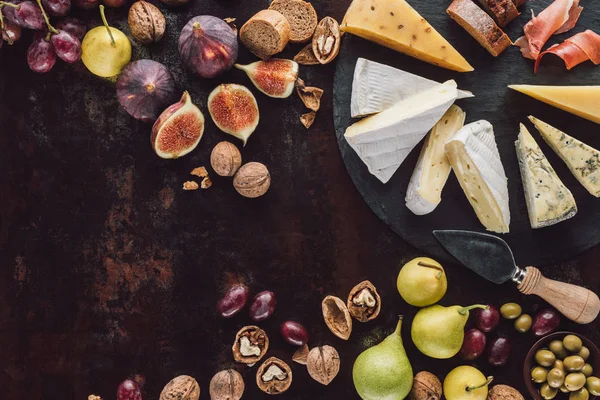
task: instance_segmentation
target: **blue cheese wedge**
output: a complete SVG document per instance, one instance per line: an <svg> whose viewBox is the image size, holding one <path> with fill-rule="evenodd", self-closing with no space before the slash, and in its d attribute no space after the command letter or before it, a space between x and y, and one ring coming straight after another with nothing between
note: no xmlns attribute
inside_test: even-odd
<svg viewBox="0 0 600 400"><path fill-rule="evenodd" d="M528 116L544 139L557 155L561 157L572 173L585 188L595 197L600 197L600 151L595 149L538 119L532 116Z"/></svg>
<svg viewBox="0 0 600 400"><path fill-rule="evenodd" d="M439 86L425 91L397 103L389 109L359 121L347 128L345 135L346 140L366 165L370 173L374 175L383 183L387 183L392 176L413 149L440 119L457 98L458 93L455 81L451 80Z"/></svg>
<svg viewBox="0 0 600 400"><path fill-rule="evenodd" d="M449 161L466 196L480 221L487 230L497 233L508 233L510 224L509 197L508 193L507 178L499 154L492 126L488 121L481 120L466 125L455 134L446 144L445 148Z"/></svg>
<svg viewBox="0 0 600 400"><path fill-rule="evenodd" d="M460 107L453 104L427 136L408 187L405 201L407 206L415 215L425 215L434 211L441 201L441 194L451 171L451 167L445 151L445 143L463 127L466 114Z"/></svg>
<svg viewBox="0 0 600 400"><path fill-rule="evenodd" d="M391 107L398 102L409 98L422 92L442 85L443 84L392 67L359 57L356 64L353 81L351 101L351 114L353 118L361 117L381 112ZM473 97L472 93L459 90L457 99Z"/></svg>
<svg viewBox="0 0 600 400"><path fill-rule="evenodd" d="M577 213L577 205L572 194L559 178L540 148L524 125L521 123L519 136L515 144L531 227L535 229L550 226L571 218Z"/></svg>

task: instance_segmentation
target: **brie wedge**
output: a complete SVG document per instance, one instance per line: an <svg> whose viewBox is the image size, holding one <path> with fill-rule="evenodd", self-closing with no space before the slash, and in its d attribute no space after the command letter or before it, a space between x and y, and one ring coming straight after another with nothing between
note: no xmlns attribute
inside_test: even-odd
<svg viewBox="0 0 600 400"><path fill-rule="evenodd" d="M544 139L557 155L561 157L572 173L585 188L595 197L600 197L600 152L563 132L532 116L528 116Z"/></svg>
<svg viewBox="0 0 600 400"><path fill-rule="evenodd" d="M553 225L573 217L577 212L576 202L572 194L559 178L540 148L524 125L520 124L519 138L515 143L531 227L535 229Z"/></svg>
<svg viewBox="0 0 600 400"><path fill-rule="evenodd" d="M416 95L422 92L442 85L443 84L392 67L362 58L358 58L355 69L352 88L351 105L351 116L355 118L377 113L386 110L398 102ZM459 90L457 99L473 97L472 93Z"/></svg>
<svg viewBox="0 0 600 400"><path fill-rule="evenodd" d="M452 105L442 118L433 128L426 138L408 187L405 201L407 206L415 215L424 215L433 212L441 201L441 193L452 170L445 151L445 143L459 130L463 127L466 115L464 111L456 105Z"/></svg>
<svg viewBox="0 0 600 400"><path fill-rule="evenodd" d="M487 230L498 233L509 233L510 218L509 201L507 179L499 154L492 126L488 121L481 120L464 126L447 143L445 147L450 163L465 194L480 221Z"/></svg>
<svg viewBox="0 0 600 400"><path fill-rule="evenodd" d="M344 135L348 143L356 152L368 168L370 173L374 175L384 183L388 182L391 177L413 149L439 120L456 99L458 94L456 82L452 80L439 86L420 93L397 103L390 108L380 113L366 118L348 127Z"/></svg>

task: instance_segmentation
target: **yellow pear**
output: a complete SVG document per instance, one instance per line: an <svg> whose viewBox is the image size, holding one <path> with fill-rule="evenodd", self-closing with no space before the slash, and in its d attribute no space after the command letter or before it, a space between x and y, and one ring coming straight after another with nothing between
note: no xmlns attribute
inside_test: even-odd
<svg viewBox="0 0 600 400"><path fill-rule="evenodd" d="M407 303L417 307L425 307L436 303L445 295L447 288L447 280L445 272L442 266L436 261L429 258L421 257L416 258L404 265L399 274L397 280L397 288L401 296Z"/></svg>
<svg viewBox="0 0 600 400"><path fill-rule="evenodd" d="M488 386L493 381L493 377L485 377L484 374L474 367L465 365L457 367L448 374L444 380L443 385L443 393L447 400L486 400L488 393Z"/></svg>

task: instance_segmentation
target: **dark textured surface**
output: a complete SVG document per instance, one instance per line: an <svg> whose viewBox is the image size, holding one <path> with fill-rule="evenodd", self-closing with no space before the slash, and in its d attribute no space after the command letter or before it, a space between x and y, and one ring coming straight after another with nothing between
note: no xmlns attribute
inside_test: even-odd
<svg viewBox="0 0 600 400"><path fill-rule="evenodd" d="M589 61L567 72L562 61L556 57L546 55L537 75L533 75L533 62L522 57L518 48L512 46L495 59L445 13L446 0L415 1L414 6L474 67L476 71L461 74L427 64L350 35L344 38L336 72L334 110L336 131L341 152L354 182L373 211L408 242L419 248L448 259L447 253L439 246L431 234L432 229L459 229L485 231L452 173L442 195L442 202L433 213L426 216L416 216L404 206L406 190L422 145L417 146L388 183L383 184L368 172L367 168L343 138L344 130L351 124L350 111L351 85L356 59L360 57L387 64L441 82L455 78L459 88L472 91L475 97L456 102L466 113L466 124L484 118L493 124L501 157L508 179L511 216L510 233L503 236L513 250L518 264L540 265L574 257L600 242L600 202L585 189L569 171L567 167L542 139L526 116L533 115L595 147L599 148L598 125L547 105L507 88L508 84L571 85L594 85L600 78L600 70ZM525 124L563 181L574 195L579 211L574 218L551 227L535 230L530 227L514 143L519 133L519 123ZM597 27L600 19L600 8L591 1L581 1L584 10L576 27L571 31L551 38L548 44L559 43L574 33ZM553 0L529 1L522 9L522 14L505 29L513 41L523 34L522 26L531 18L531 9L538 13Z"/></svg>
<svg viewBox="0 0 600 400"><path fill-rule="evenodd" d="M137 373L145 377L144 399L157 399L164 384L182 372L196 377L202 389L201 399L208 399L209 379L221 368L236 367L246 379L246 399L267 399L253 383L256 370L234 365L229 348L238 329L250 322L245 311L231 320L224 321L216 316L215 303L230 282L243 280L254 293L267 289L277 292L279 304L274 316L260 325L271 336L272 354L290 362L294 349L279 336L279 324L290 317L305 324L311 335L310 345L332 344L339 350L342 361L340 375L326 388L312 380L301 366L293 364L294 382L282 399L357 399L351 380L352 361L360 352L394 330L397 314L406 314L403 337L415 371L429 369L442 377L461 360L435 361L419 354L410 340L409 327L416 309L403 303L393 284L402 263L425 252L414 250L377 219L357 192L342 162L334 134L332 112L332 84L335 65L302 68L301 75L307 82L325 88L323 106L311 131L299 126L298 117L304 111L298 98L272 101L253 89L263 114L259 128L243 150L243 159L267 163L274 180L268 195L253 201L238 197L228 179L215 178L211 190L186 193L180 189L192 168L207 164L212 145L228 137L208 122L204 139L193 153L176 161L162 161L153 154L149 142L150 126L136 122L118 107L113 84L91 76L82 66L58 65L52 73L38 77L27 69L24 56L30 38L26 35L17 46L0 50L0 213L0 386L2 399L86 399L92 392L113 400L118 382ZM205 113L206 95L222 80L251 85L241 71L231 71L219 80L205 81L184 73L176 53L177 32L191 16L203 13L246 20L268 1L194 1L189 7L166 11L168 26L164 43L148 48L135 45L134 59L150 56L170 67L181 90L187 88ZM320 301L327 292L344 297L357 282L368 278L376 285L384 303L380 316L368 325L356 323L350 341L342 342L327 330L320 315ZM520 301L529 312L540 303L534 298L524 299L512 285L494 286L462 267L446 264L450 289L441 304ZM596 265L600 252L594 249L575 260L543 268L547 276L600 289L600 275ZM516 335L508 322L500 328L513 336L515 349L508 367L495 370L482 361L476 363L487 374L496 374L498 382L510 383L524 390L521 368L525 352L535 340L531 335ZM341 18L349 1L314 1L318 14ZM581 327L564 322L562 328L584 333L598 344L600 323ZM128 32L124 10L108 12L113 24ZM93 12L81 13L94 26L100 22ZM253 61L246 51L241 51L240 62ZM285 52L290 57L302 46L298 46ZM468 47L468 37L459 42Z"/></svg>

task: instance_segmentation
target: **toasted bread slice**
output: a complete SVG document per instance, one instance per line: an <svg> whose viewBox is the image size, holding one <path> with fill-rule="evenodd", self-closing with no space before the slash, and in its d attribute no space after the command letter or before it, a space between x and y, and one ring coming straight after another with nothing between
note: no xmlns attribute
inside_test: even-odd
<svg viewBox="0 0 600 400"><path fill-rule="evenodd" d="M269 57L282 51L289 41L290 33L290 25L287 19L280 13L274 10L262 10L249 19L242 27L240 31L240 39L250 51L262 59L268 59Z"/></svg>
<svg viewBox="0 0 600 400"><path fill-rule="evenodd" d="M311 39L313 35L318 22L317 14L312 5L309 3L302 0L274 0L268 8L279 12L286 18L290 24L291 29L290 36L290 41L293 43L304 43Z"/></svg>
<svg viewBox="0 0 600 400"><path fill-rule="evenodd" d="M520 14L517 9L517 5L511 0L479 0L479 2L484 9L491 15L500 27L504 27L510 22L516 18Z"/></svg>

